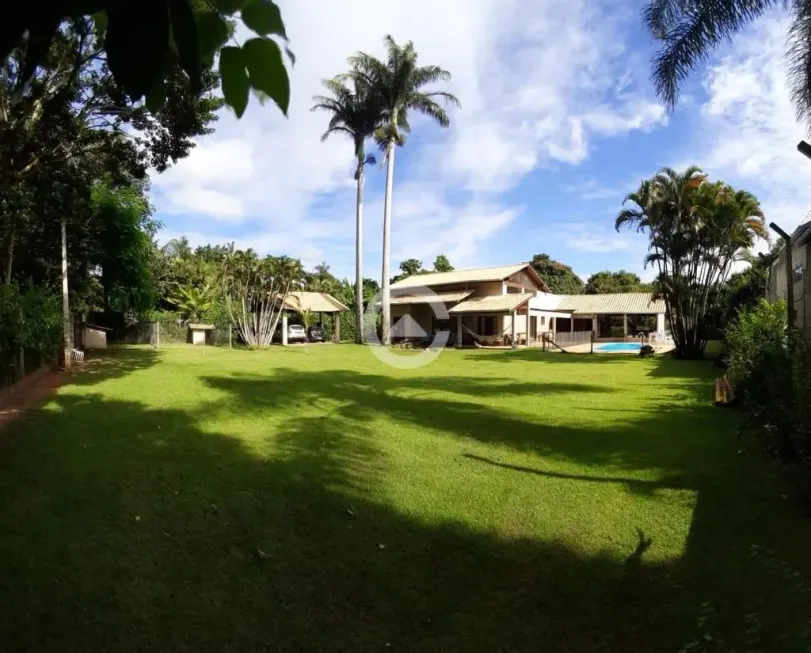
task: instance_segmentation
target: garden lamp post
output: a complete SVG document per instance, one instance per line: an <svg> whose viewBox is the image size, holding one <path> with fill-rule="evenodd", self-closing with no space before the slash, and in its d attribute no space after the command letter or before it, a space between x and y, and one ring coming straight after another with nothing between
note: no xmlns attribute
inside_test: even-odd
<svg viewBox="0 0 811 653"><path fill-rule="evenodd" d="M777 225L775 222L771 222L769 226L773 230L782 238L785 244L786 254L786 280L787 286L786 293L788 326L791 330L795 327L794 288L792 247L791 236ZM809 148L809 152L811 152L811 147L803 141L797 146L800 150L800 145L804 145Z"/></svg>

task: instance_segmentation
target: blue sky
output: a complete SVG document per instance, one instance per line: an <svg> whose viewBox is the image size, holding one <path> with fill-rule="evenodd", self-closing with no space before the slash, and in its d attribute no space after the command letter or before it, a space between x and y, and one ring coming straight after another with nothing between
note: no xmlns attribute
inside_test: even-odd
<svg viewBox="0 0 811 653"><path fill-rule="evenodd" d="M520 262L541 251L572 266L583 277L604 269L627 269L649 278L642 266L647 240L640 234L612 230L623 196L662 166L700 165L711 175L757 193L770 219L790 228L799 223L811 207L811 164L793 149L806 131L795 121L786 86L783 56L786 24L780 11L769 15L724 48L692 77L675 112L669 115L655 98L649 79L649 60L654 50L638 21L640 3L585 0L402 0L280 1L298 63L291 72L292 96L288 120L273 107L252 102L241 121L225 110L213 134L200 140L191 156L165 173L153 176L152 201L164 226L161 241L184 234L195 244L230 242L266 253L299 256L308 268L325 260L338 276L352 276L354 263L354 190L351 143L339 137L320 143L327 117L309 112L312 96L320 91L319 80L344 70L346 57L358 49L382 55L382 37L389 32L399 41L413 39L422 62L442 65L455 75L448 85L463 105L452 113L453 127L444 131L421 118L412 119L413 133L396 158L392 249L394 270L401 259L416 257L429 266L437 254L445 253L457 268ZM366 191L364 276L380 278L384 169L369 167Z"/></svg>

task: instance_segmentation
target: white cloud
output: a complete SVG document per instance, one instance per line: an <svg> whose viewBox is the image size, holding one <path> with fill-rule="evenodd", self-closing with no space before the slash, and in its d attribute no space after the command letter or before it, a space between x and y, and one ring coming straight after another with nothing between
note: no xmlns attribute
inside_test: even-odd
<svg viewBox="0 0 811 653"><path fill-rule="evenodd" d="M530 171L553 162L576 165L588 158L590 138L652 129L665 121L660 107L634 89L635 71L629 68L621 36L636 17L621 2L596 3L585 0L553 0L541 3L525 0L391 0L384 3L366 0L327 3L317 0L280 2L297 60L291 73L292 93L289 118L285 120L272 105L262 108L254 100L241 122L225 112L214 135L205 138L187 159L165 174L154 178L154 201L160 214L182 213L199 218L197 230L213 240L231 240L229 231L216 222L239 222L256 233L245 241L266 244L273 251L306 257L324 251L347 250L334 265L347 275L351 266L354 217L351 144L339 137L320 143L327 116L309 112L312 96L320 92L320 80L344 69L346 57L359 49L382 55L381 37L388 32L399 40L413 39L424 63L437 63L454 73L448 88L462 100L462 110L452 110L452 129L443 132L415 115L407 158L399 157L396 181L394 250L438 248L474 262L482 241L515 219L519 209L505 205L499 194L517 185ZM384 178L377 168L369 168L366 244L379 248L379 212L374 211ZM404 196L401 185L417 196L431 197L423 220L432 225L432 242L411 235L400 222L420 212Z"/></svg>
<svg viewBox="0 0 811 653"><path fill-rule="evenodd" d="M563 187L564 192L574 195L583 200L592 200L611 199L615 200L623 195L623 191L616 187L608 186L601 184L592 178L586 180L568 184Z"/></svg>
<svg viewBox="0 0 811 653"><path fill-rule="evenodd" d="M568 249L588 253L605 253L639 249L641 241L624 232L618 232L606 227L601 223L572 223L562 226L559 230L559 238Z"/></svg>

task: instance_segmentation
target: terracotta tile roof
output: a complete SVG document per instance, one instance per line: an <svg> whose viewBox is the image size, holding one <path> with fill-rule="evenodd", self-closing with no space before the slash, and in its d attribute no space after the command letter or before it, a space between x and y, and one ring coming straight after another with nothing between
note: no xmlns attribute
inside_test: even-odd
<svg viewBox="0 0 811 653"><path fill-rule="evenodd" d="M530 300L534 295L528 294L513 294L482 296L472 297L449 309L449 314L464 313L489 312L504 313L510 312Z"/></svg>
<svg viewBox="0 0 811 653"><path fill-rule="evenodd" d="M645 314L664 313L666 309L664 300L653 300L653 293L617 293L613 294L573 295L562 296L560 302L555 310L577 314L595 315L600 314Z"/></svg>

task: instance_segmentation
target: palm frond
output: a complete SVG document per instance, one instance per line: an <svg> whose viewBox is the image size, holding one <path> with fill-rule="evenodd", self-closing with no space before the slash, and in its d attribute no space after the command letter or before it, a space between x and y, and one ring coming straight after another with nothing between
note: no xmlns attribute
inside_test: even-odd
<svg viewBox="0 0 811 653"><path fill-rule="evenodd" d="M643 22L648 28L653 38L657 40L664 40L679 12L681 3L677 0L652 0L643 10L642 14Z"/></svg>
<svg viewBox="0 0 811 653"><path fill-rule="evenodd" d="M769 7L778 4L778 0L711 0L695 1L679 0L675 2L664 3L660 0L652 0L660 9L644 10L643 15L646 26L653 37L664 42L664 47L654 56L652 78L658 96L672 110L678 98L679 88L691 71L704 61L718 44L742 29L747 24L764 13ZM662 33L663 26L667 32Z"/></svg>
<svg viewBox="0 0 811 653"><path fill-rule="evenodd" d="M787 63L789 84L797 118L807 124L811 124L811 2L803 1L793 2L794 18L789 30L788 36Z"/></svg>

